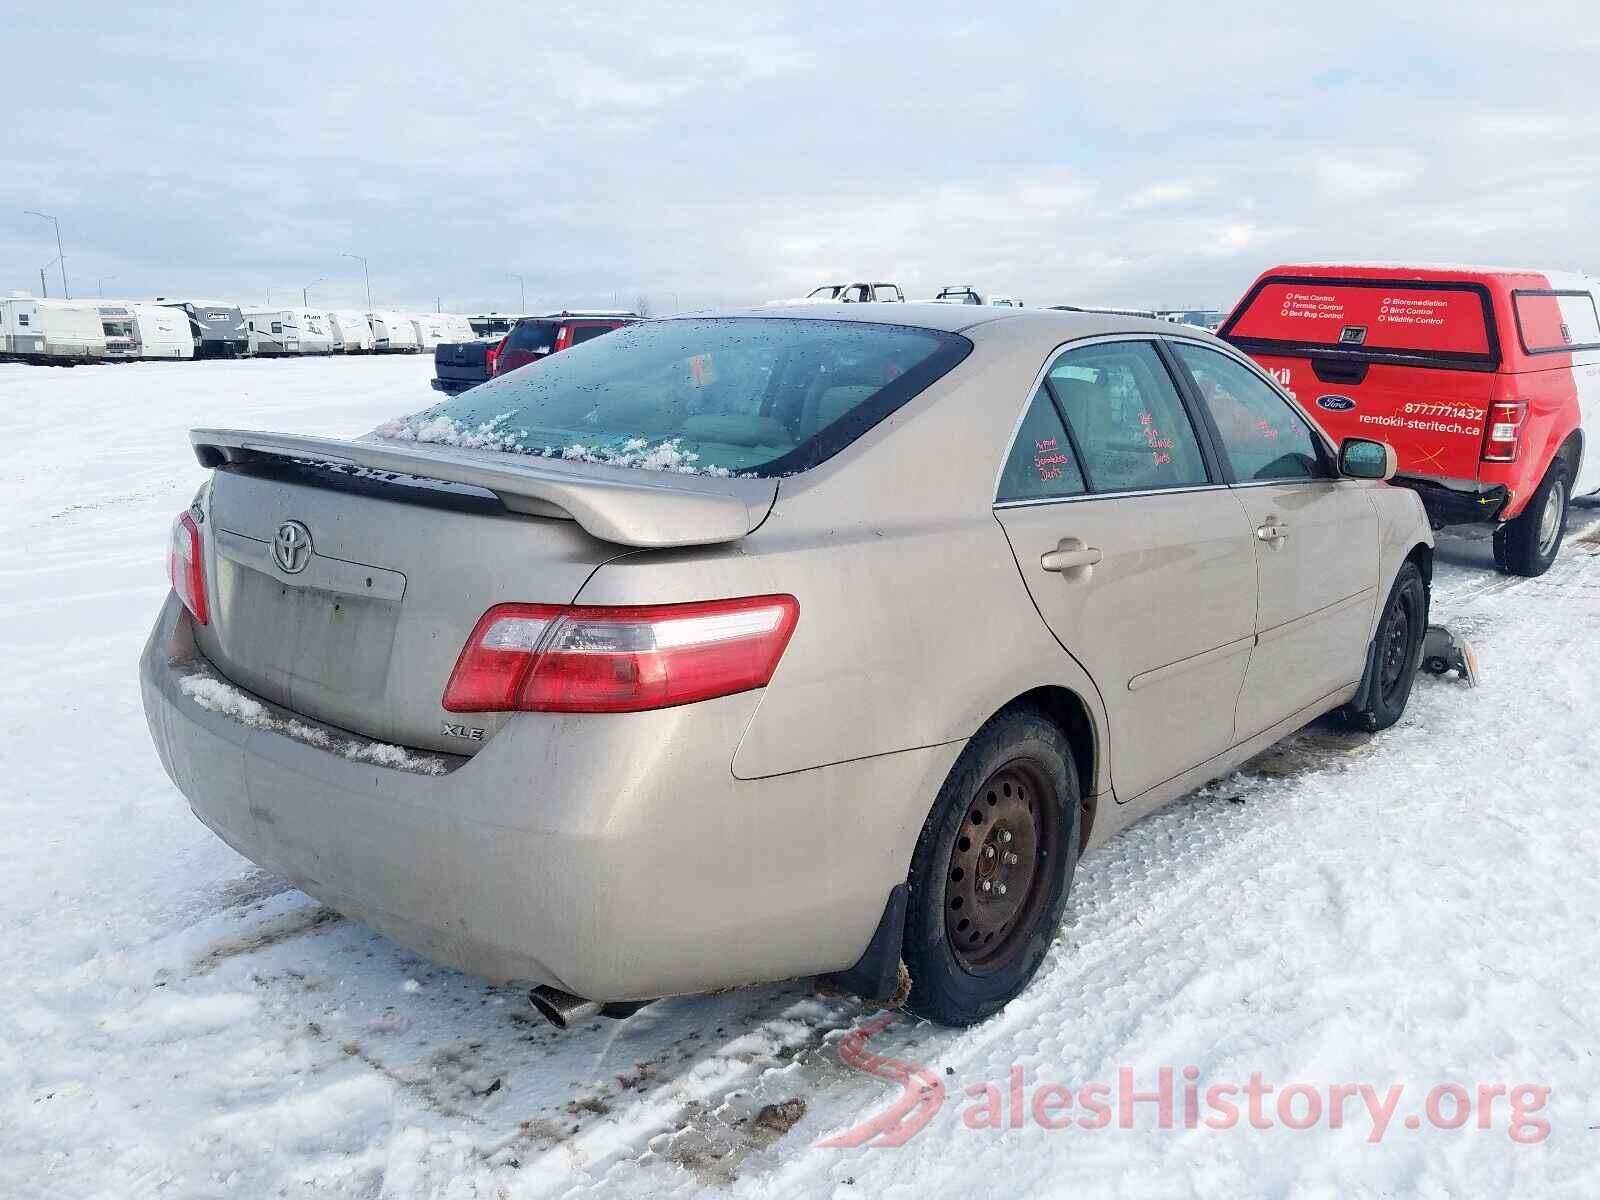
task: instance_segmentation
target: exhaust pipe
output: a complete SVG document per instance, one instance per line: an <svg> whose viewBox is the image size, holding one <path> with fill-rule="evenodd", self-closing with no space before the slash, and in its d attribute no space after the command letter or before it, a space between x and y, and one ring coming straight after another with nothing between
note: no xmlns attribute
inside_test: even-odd
<svg viewBox="0 0 1600 1200"><path fill-rule="evenodd" d="M566 1030L573 1024L595 1015L618 1020L625 1019L649 1004L650 1000L610 1002L604 1004L582 998L549 986L540 986L531 990L529 999L532 1005L546 1020L559 1029Z"/></svg>
<svg viewBox="0 0 1600 1200"><path fill-rule="evenodd" d="M565 1030L575 1023L600 1013L602 1007L599 1002L588 1000L548 986L539 986L530 991L530 1000L534 1008L548 1021L558 1029Z"/></svg>

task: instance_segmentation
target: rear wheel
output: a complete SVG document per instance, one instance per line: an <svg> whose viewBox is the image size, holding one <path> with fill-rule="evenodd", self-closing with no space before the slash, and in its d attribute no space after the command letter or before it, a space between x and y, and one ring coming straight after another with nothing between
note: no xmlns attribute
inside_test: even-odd
<svg viewBox="0 0 1600 1200"><path fill-rule="evenodd" d="M1497 529L1495 535L1495 559L1502 572L1536 578L1546 572L1555 561L1564 535L1570 488L1570 471L1565 459L1557 457L1552 463L1546 475L1525 509L1518 517Z"/></svg>
<svg viewBox="0 0 1600 1200"><path fill-rule="evenodd" d="M1399 571L1384 610L1369 656L1367 675L1357 701L1342 710L1347 723L1359 729L1374 732L1391 727L1403 715L1420 661L1428 617L1428 595L1421 571L1415 562L1407 560Z"/></svg>
<svg viewBox="0 0 1600 1200"><path fill-rule="evenodd" d="M969 1025L992 1014L1025 988L1038 969L1058 927L1076 863L1080 829L1080 793L1069 744L1059 727L1037 711L1020 707L997 714L970 742L948 776L920 837L911 868L904 956L912 981L907 1007L918 1015L948 1025Z"/></svg>

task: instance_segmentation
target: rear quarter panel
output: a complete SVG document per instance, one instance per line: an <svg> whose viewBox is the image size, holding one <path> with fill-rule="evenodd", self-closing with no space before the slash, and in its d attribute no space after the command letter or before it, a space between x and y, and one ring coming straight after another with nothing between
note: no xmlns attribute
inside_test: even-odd
<svg viewBox="0 0 1600 1200"><path fill-rule="evenodd" d="M715 549L633 554L608 563L583 587L582 603L649 603L780 592L798 597L801 617L787 651L731 761L739 778L763 778L829 764L965 739L1009 700L1039 685L1067 686L1084 700L1098 731L1105 728L1098 693L1081 667L1062 650L1034 609L991 505L999 463L1044 355L1021 329L988 333L955 371L824 465L780 483L773 511L763 526L739 543ZM1110 782L1098 757L1096 779L1083 781L1087 792L1107 791ZM911 798L925 814L933 796Z"/></svg>

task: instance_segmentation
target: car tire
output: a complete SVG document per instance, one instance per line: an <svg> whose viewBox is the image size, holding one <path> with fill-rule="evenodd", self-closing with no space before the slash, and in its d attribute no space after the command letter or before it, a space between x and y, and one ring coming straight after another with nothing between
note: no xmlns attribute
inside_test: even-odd
<svg viewBox="0 0 1600 1200"><path fill-rule="evenodd" d="M1369 651L1366 673L1357 700L1341 711L1347 725L1373 733L1390 727L1402 717L1420 664L1428 619L1428 592L1419 566L1408 559L1398 571Z"/></svg>
<svg viewBox="0 0 1600 1200"><path fill-rule="evenodd" d="M911 867L903 956L912 982L906 1007L914 1014L945 1025L966 1026L990 1016L1022 991L1035 975L1059 927L1077 861L1081 826L1081 793L1070 745L1060 727L1032 707L1015 707L993 716L968 743L947 777L918 840Z"/></svg>
<svg viewBox="0 0 1600 1200"><path fill-rule="evenodd" d="M1563 539L1570 499L1570 469L1565 459L1557 457L1521 515L1498 528L1495 533L1495 560L1502 571L1519 576L1536 577L1545 573L1555 561Z"/></svg>

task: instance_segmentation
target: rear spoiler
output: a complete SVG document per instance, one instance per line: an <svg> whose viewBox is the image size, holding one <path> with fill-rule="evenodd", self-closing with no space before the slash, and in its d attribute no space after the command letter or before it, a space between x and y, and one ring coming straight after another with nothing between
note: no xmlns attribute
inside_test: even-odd
<svg viewBox="0 0 1600 1200"><path fill-rule="evenodd" d="M742 539L765 519L776 497L777 480L726 478L606 466L431 444L417 445L378 440L347 440L252 431L201 428L189 434L200 464L209 468L273 458L370 470L474 487L493 493L508 510L524 514L575 520L590 536L627 547L656 548L724 543Z"/></svg>

